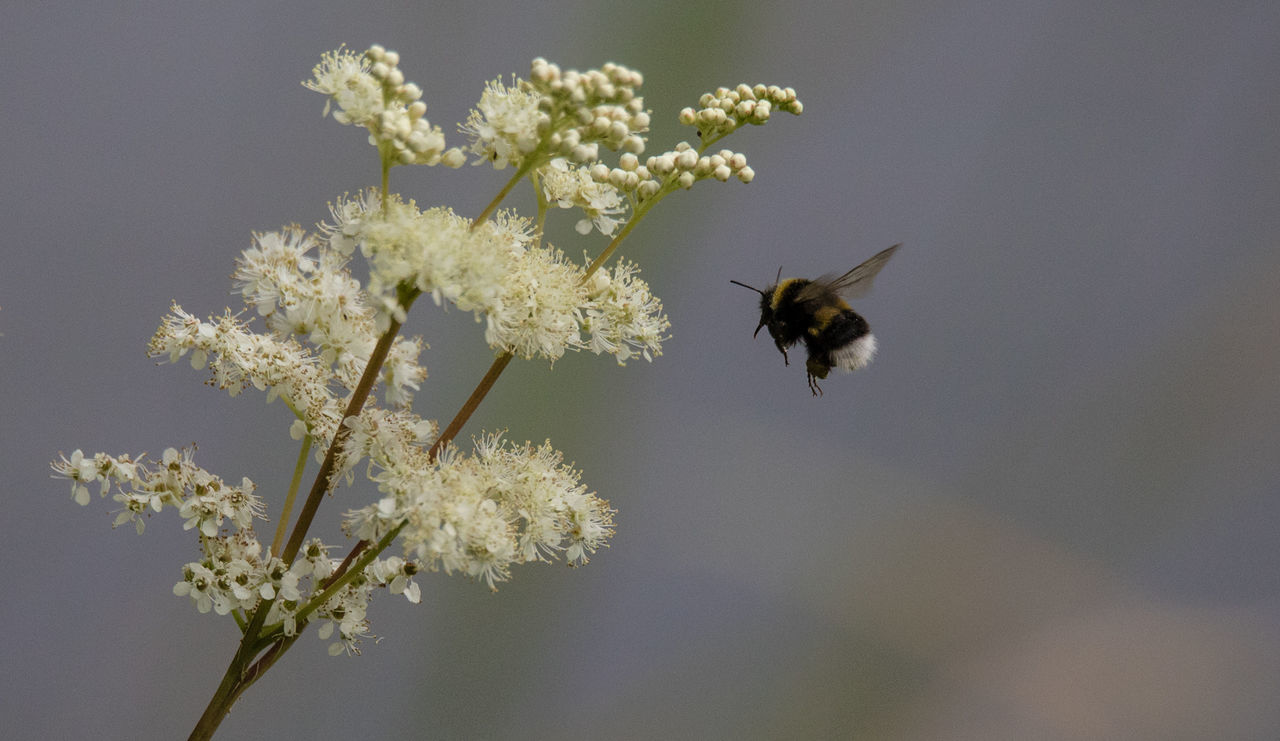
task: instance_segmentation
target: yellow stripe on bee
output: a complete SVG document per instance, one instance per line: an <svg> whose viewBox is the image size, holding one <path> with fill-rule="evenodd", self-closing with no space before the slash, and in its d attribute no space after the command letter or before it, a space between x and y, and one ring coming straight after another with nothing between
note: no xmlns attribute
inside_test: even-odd
<svg viewBox="0 0 1280 741"><path fill-rule="evenodd" d="M835 318L851 308L848 304L843 301L839 301L838 304L821 307L814 314L813 324L807 330L809 334L816 337L829 326L829 325Z"/></svg>
<svg viewBox="0 0 1280 741"><path fill-rule="evenodd" d="M770 303L772 310L777 311L779 307L781 299L785 292L787 287L802 279L790 278L782 281L776 286L772 294Z"/></svg>

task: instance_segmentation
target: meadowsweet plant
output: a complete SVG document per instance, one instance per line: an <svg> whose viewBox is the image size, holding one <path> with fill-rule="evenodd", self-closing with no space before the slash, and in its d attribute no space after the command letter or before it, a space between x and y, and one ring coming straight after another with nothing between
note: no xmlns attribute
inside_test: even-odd
<svg viewBox="0 0 1280 741"><path fill-rule="evenodd" d="M201 319L174 303L147 347L152 357L210 370L209 383L235 396L250 389L289 406L297 452L289 490L264 498L247 477L234 484L196 465L194 448L166 448L159 457L73 453L52 463L56 476L70 480L73 500L85 506L93 488L116 503L114 525L132 524L139 534L152 516L171 509L199 542L202 558L182 565L173 591L203 613L230 615L242 636L238 648L192 737L210 737L234 702L312 625L333 654L356 654L370 631L368 601L381 590L419 603L423 572L461 573L491 588L510 577L514 564L562 560L583 565L612 535L614 511L549 444L516 443L495 432L478 434L467 449L455 443L461 428L512 358L558 360L567 350L609 355L619 364L660 356L670 322L634 262L610 258L643 217L667 196L705 180L750 182L754 175L743 154L712 146L741 126L764 124L774 111L802 112L792 89L761 85L717 89L679 113L680 122L696 128L694 139L642 160L651 116L639 94L641 74L615 63L581 73L535 58L527 79L492 80L460 130L466 144L448 148L441 128L428 121L420 87L405 80L397 53L375 45L361 54L342 48L325 54L304 86L326 96L325 112L341 124L365 128L381 164L381 184L331 202L329 220L310 231L295 225L255 235L234 266L234 288L247 308ZM398 333L418 298L474 314L496 359L444 430L412 405L427 378L420 339ZM423 207L388 188L391 169L409 165L460 167L468 162L514 171L484 212L470 219L445 206ZM323 497L359 476L375 482L377 500L348 510L341 547L309 533ZM544 220L563 209L574 214L577 233L609 241L581 263L542 240ZM538 210L531 217L500 208L505 197L521 182L533 186ZM257 530L267 524L268 498L280 509L269 542ZM356 280L348 266L357 255L367 263L367 281ZM310 466L315 468L309 491L300 486Z"/></svg>

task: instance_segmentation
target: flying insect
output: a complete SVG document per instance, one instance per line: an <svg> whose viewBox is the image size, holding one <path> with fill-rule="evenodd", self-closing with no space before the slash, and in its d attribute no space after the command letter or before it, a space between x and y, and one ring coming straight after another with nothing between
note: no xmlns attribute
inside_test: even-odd
<svg viewBox="0 0 1280 741"><path fill-rule="evenodd" d="M865 367L875 354L877 343L865 319L852 310L846 300L864 296L870 290L874 278L901 245L897 244L883 250L843 275L828 274L814 280L796 278L780 279L781 267L775 283L762 290L735 280L729 282L760 293L761 318L753 337L763 328L767 328L778 349L783 355L785 364L789 365L787 349L802 341L808 353L806 364L808 386L815 397L823 393L816 380L826 379L832 367L848 371Z"/></svg>

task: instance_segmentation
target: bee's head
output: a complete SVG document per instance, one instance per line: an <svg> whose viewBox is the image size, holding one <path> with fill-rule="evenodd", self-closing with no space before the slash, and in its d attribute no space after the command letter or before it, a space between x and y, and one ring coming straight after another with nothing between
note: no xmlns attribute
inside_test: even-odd
<svg viewBox="0 0 1280 741"><path fill-rule="evenodd" d="M753 339L757 336L760 329L768 325L772 320L773 316L772 299L772 295L776 286L771 286L765 291L735 280L730 280L731 283L747 288L760 294L761 316L760 322L753 334Z"/></svg>

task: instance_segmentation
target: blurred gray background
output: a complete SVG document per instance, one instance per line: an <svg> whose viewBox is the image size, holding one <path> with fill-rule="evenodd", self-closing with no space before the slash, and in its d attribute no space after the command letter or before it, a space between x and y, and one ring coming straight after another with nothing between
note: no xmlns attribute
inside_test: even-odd
<svg viewBox="0 0 1280 741"><path fill-rule="evenodd" d="M496 595L459 577L422 576L423 606L381 596L371 607L377 642L357 658L329 658L323 641L307 636L233 709L220 738L478 738L1273 739L1280 736L1280 454L1280 136L1280 6L1274 3L950 2L653 2L204 4L48 2L0 9L0 214L9 228L0 265L0 447L5 485L1 718L24 738L170 739L188 734L234 651L236 627L170 594L196 547L172 513L152 519L145 535L110 528L110 500L78 508L47 467L59 451L152 452L197 442L197 462L233 481L248 474L277 509L295 457L286 408L211 390L187 364L155 367L144 346L172 299L202 316L236 305L227 276L252 231L325 219L327 200L376 182L375 159L361 132L320 117L325 100L299 86L323 51L378 42L396 50L450 141L489 78L525 73L536 55L582 70L613 59L643 71L655 153L687 136L674 114L715 86L760 81L795 86L807 111L731 137L758 173L753 184L702 184L656 209L625 246L670 312L674 336L653 365L586 356L513 364L464 434L506 427L515 440L550 438L618 510L618 536L587 568L524 566ZM893 242L906 244L858 308L881 338L881 355L867 371L828 378L825 398L810 398L801 364L786 368L767 337L752 341L757 299L729 282L845 270ZM471 316L419 303L407 329L431 343L419 411L447 422L492 359ZM422 203L477 214L505 177L479 168L396 170L392 187ZM374 496L368 486L342 491L323 509L318 531L336 542L339 513ZM551 238L570 255L603 248L561 220Z"/></svg>

